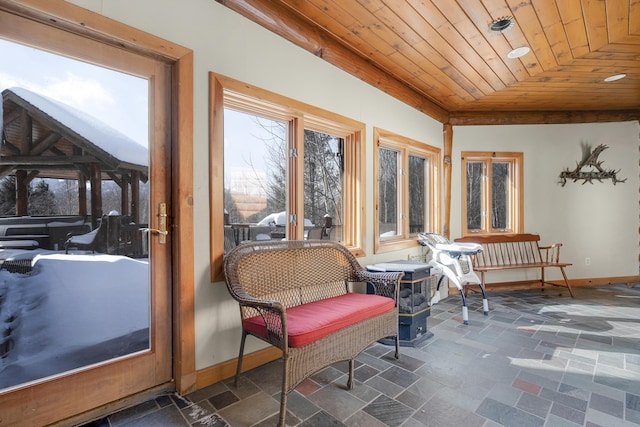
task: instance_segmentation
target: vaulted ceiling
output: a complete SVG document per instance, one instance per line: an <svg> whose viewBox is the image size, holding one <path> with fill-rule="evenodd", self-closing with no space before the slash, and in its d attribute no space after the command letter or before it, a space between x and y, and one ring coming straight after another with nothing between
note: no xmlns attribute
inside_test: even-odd
<svg viewBox="0 0 640 427"><path fill-rule="evenodd" d="M218 0L223 4L301 47L444 123L463 124L553 123L635 120L640 119L640 0L259 0ZM524 46L531 50L523 56L511 59L508 53ZM493 23L508 26L502 32L490 28ZM625 78L608 82L605 78L625 74Z"/></svg>

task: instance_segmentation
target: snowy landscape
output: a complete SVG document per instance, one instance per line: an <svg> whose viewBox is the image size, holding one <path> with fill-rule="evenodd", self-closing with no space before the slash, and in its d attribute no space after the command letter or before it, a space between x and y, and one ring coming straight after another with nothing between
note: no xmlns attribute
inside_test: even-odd
<svg viewBox="0 0 640 427"><path fill-rule="evenodd" d="M148 259L134 259L122 256L85 253L67 254L45 250L27 251L0 250L0 258L11 261L21 259L31 260L31 271L26 273L13 273L4 268L0 269L0 389L21 386L33 381L79 369L149 348L150 300Z"/></svg>

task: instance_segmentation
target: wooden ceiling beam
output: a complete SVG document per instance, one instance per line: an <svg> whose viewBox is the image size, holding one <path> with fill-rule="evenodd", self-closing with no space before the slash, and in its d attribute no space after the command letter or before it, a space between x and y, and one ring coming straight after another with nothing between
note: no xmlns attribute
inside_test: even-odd
<svg viewBox="0 0 640 427"><path fill-rule="evenodd" d="M502 111L480 112L467 112L451 113L450 118L450 124L459 126L472 125L503 125L526 124L555 124L580 123L616 122L640 120L640 110L625 110L623 111L580 111L572 112L550 111Z"/></svg>
<svg viewBox="0 0 640 427"><path fill-rule="evenodd" d="M10 165L23 167L42 166L69 165L78 164L95 163L99 161L96 158L88 155L84 156L64 156L5 156L0 163L3 165Z"/></svg>
<svg viewBox="0 0 640 427"><path fill-rule="evenodd" d="M61 135L54 132L52 132L43 139L35 144L31 151L28 155L35 156L41 154L53 146L61 139Z"/></svg>
<svg viewBox="0 0 640 427"><path fill-rule="evenodd" d="M394 78L342 44L326 33L290 11L276 5L272 1L262 0L216 0L221 4L315 55L356 77L443 123L448 121L448 112L423 94L409 87L404 83Z"/></svg>

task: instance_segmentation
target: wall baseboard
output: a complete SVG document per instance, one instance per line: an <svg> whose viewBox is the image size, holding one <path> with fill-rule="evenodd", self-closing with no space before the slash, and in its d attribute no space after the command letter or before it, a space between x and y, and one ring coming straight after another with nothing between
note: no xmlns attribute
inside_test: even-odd
<svg viewBox="0 0 640 427"><path fill-rule="evenodd" d="M200 389L235 376L237 364L237 359L234 359L196 371L196 388ZM282 353L280 349L272 346L243 356L243 366L242 373L252 369L282 357Z"/></svg>

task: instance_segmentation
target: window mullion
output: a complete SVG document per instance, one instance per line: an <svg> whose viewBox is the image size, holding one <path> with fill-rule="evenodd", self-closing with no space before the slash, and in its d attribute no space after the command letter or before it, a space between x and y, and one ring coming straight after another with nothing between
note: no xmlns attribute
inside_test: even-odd
<svg viewBox="0 0 640 427"><path fill-rule="evenodd" d="M295 156L290 155L288 159L287 178L288 188L286 205L288 214L286 235L288 239L298 240L302 240L304 236L304 222L303 218L304 208L304 181L303 177L304 171L304 124L302 119L296 117L289 121L288 144L289 151L296 152ZM298 221L292 222L290 221L291 215L295 215Z"/></svg>
<svg viewBox="0 0 640 427"><path fill-rule="evenodd" d="M402 161L400 188L398 192L401 199L399 205L401 210L399 218L400 220L400 233L403 238L407 238L409 234L409 226L408 224L409 210L409 156L406 149L402 148L400 151L401 155L401 163Z"/></svg>
<svg viewBox="0 0 640 427"><path fill-rule="evenodd" d="M482 228L484 232L492 232L491 212L492 188L491 159L483 161L483 193L482 201L483 205L482 212Z"/></svg>

